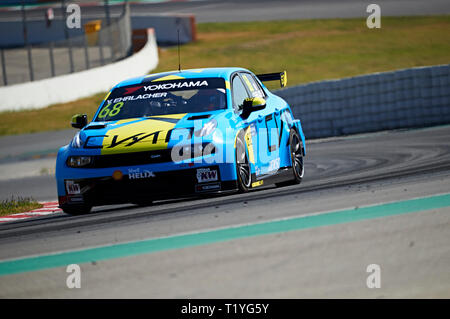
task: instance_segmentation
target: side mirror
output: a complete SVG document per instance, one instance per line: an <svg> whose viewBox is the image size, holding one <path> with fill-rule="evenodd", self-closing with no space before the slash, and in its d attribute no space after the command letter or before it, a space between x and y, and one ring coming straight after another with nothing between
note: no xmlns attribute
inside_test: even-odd
<svg viewBox="0 0 450 319"><path fill-rule="evenodd" d="M72 127L80 129L84 128L88 123L87 115L85 114L77 114L72 117L71 124Z"/></svg>
<svg viewBox="0 0 450 319"><path fill-rule="evenodd" d="M248 118L248 117L252 112L264 109L266 107L266 103L265 99L259 97L256 97L252 98L246 98L243 103L242 112L241 116L244 118Z"/></svg>

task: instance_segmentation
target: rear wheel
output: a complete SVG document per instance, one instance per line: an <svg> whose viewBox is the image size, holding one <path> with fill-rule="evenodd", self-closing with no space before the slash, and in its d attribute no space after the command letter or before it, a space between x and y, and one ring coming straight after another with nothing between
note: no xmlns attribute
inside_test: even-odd
<svg viewBox="0 0 450 319"><path fill-rule="evenodd" d="M246 148L243 134L239 134L237 138L236 143L236 158L237 180L238 186L240 192L247 192L251 186L251 171L249 162L248 157L246 152Z"/></svg>
<svg viewBox="0 0 450 319"><path fill-rule="evenodd" d="M300 184L303 178L304 172L303 148L303 143L298 133L293 129L291 129L289 139L289 146L291 161L292 168L293 178L292 180L276 184L276 186L284 186L291 185Z"/></svg>
<svg viewBox="0 0 450 319"><path fill-rule="evenodd" d="M93 206L81 205L77 205L75 206L65 207L62 209L64 212L64 213L75 216L76 215L80 215L87 214L91 211L92 207Z"/></svg>

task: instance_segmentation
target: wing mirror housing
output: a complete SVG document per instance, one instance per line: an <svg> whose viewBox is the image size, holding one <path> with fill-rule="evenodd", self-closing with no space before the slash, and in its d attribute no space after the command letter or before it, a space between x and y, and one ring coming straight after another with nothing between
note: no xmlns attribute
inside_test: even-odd
<svg viewBox="0 0 450 319"><path fill-rule="evenodd" d="M71 126L75 128L80 129L84 128L88 123L88 119L86 114L77 114L73 116L71 120Z"/></svg>
<svg viewBox="0 0 450 319"><path fill-rule="evenodd" d="M266 107L266 103L265 99L258 97L254 97L252 98L246 98L243 103L241 116L244 118L248 118L251 113L260 110L264 109Z"/></svg>

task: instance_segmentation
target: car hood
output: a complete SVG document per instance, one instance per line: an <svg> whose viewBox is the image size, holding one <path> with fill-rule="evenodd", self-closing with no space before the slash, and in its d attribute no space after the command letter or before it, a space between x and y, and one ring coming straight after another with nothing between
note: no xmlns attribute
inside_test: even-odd
<svg viewBox="0 0 450 319"><path fill-rule="evenodd" d="M98 150L103 154L113 154L135 152L168 149L172 130L184 128L191 129L199 129L211 119L220 117L221 111L216 111L207 113L189 113L162 115L143 118L135 118L122 120L111 122L92 122L82 130L80 132L80 137L83 142L83 147L86 149Z"/></svg>

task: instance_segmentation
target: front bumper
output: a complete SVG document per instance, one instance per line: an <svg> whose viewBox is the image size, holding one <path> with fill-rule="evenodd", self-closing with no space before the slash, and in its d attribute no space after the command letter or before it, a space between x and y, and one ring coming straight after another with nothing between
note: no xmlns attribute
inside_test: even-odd
<svg viewBox="0 0 450 319"><path fill-rule="evenodd" d="M58 181L64 184L65 190L64 194L59 194L59 205L63 208L68 206L79 205L95 206L112 204L129 203L133 203L150 200L172 198L204 194L205 193L217 193L237 190L237 184L235 180L223 180L222 175L224 175L223 169L217 166L210 166L169 171L151 172L147 170L130 170L128 175L120 173L104 177L84 178L71 178Z"/></svg>

